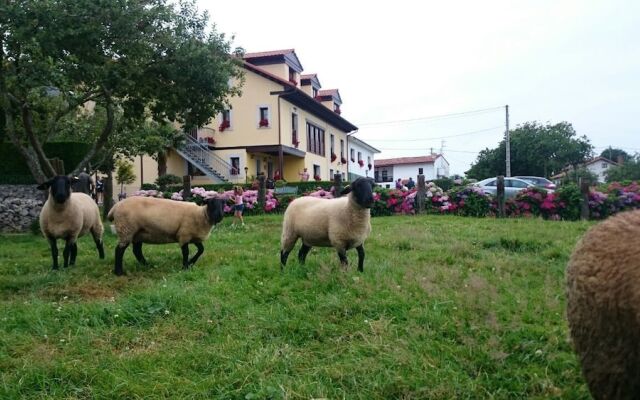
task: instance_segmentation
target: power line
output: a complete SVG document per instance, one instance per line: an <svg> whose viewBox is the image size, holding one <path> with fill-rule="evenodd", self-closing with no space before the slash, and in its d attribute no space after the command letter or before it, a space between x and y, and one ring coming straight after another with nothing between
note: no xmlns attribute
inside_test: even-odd
<svg viewBox="0 0 640 400"><path fill-rule="evenodd" d="M361 127L368 126L385 125L392 124L423 121L426 120L447 119L460 117L472 114L480 114L494 111L504 108L500 106L501 107L494 107L461 112L444 114L429 116L400 120L379 121L375 122L364 123L360 123L357 125Z"/></svg>
<svg viewBox="0 0 640 400"><path fill-rule="evenodd" d="M436 140L450 138L475 134L489 131L494 130L500 128L504 128L501 126L495 126L495 127L478 130L466 132L458 134L445 136L425 138L415 139L367 139L367 141L376 142L390 142L388 141L396 142L401 141L406 142L417 141Z"/></svg>
<svg viewBox="0 0 640 400"><path fill-rule="evenodd" d="M480 152L481 151L477 151L457 150L452 150L448 148L446 148L445 153L450 152L460 153L479 154ZM409 148L379 148L379 150L416 150L416 147L411 147Z"/></svg>

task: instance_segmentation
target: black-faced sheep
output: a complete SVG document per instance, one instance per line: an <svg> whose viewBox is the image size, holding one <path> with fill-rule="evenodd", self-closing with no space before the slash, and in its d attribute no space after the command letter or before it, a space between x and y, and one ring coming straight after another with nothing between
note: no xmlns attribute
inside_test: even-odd
<svg viewBox="0 0 640 400"><path fill-rule="evenodd" d="M41 211L39 219L41 231L50 244L53 261L53 269L58 269L58 256L57 239L65 239L65 246L63 251L64 267L75 264L77 253L77 238L91 231L100 259L104 259L104 251L102 239L103 227L98 207L91 197L83 193L71 193L72 178L65 176L57 176L38 186L40 190L49 190L48 198Z"/></svg>
<svg viewBox="0 0 640 400"><path fill-rule="evenodd" d="M572 339L581 363L583 373L593 397L597 399L640 399L640 210L619 214L591 228L575 248L567 268L567 315Z"/></svg>
<svg viewBox="0 0 640 400"><path fill-rule="evenodd" d="M313 246L324 247L332 247L336 249L342 266L346 267L348 263L346 255L347 250L354 248L358 251L358 270L363 271L365 253L363 245L371 230L370 219L370 209L374 202L373 195L374 181L370 178L358 178L349 186L344 189L341 194L349 196L329 200L311 197L298 198L291 202L285 212L284 217L281 240L281 268L285 267L288 256L298 239L302 238L302 245L299 251L298 256L300 263L304 263L307 255Z"/></svg>
<svg viewBox="0 0 640 400"><path fill-rule="evenodd" d="M146 261L142 253L142 243L156 244L171 243L180 243L183 259L183 268L187 268L195 263L204 251L203 241L207 239L213 226L221 221L223 217L223 199L208 199L203 207L193 203L146 197L131 197L117 203L108 215L108 219L114 222L115 228L118 238L118 244L115 251L115 265L114 274L123 276L123 255L129 244L133 242L133 252L138 262L144 265ZM189 243L193 243L197 248L197 253L189 260Z"/></svg>

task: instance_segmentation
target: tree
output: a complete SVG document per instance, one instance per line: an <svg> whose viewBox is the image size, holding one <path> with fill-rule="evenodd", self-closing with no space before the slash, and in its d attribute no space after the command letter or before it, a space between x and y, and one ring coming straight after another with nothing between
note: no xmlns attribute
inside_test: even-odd
<svg viewBox="0 0 640 400"><path fill-rule="evenodd" d="M209 30L208 15L198 13L193 0L181 1L177 5L167 0L125 0L118 2L32 0L2 2L0 10L0 106L4 121L4 133L17 147L25 159L34 177L39 183L55 173L42 147L45 142L56 139L60 125L77 114L96 109L103 110L104 121L90 142L92 146L74 172L88 164L107 144L117 128L116 115L121 115L120 123L126 126L139 126L145 120L178 123L188 128L204 125L219 111L229 106L229 97L238 94L243 80L238 58L231 54L229 41L213 27ZM230 78L235 78L238 86L229 86Z"/></svg>
<svg viewBox="0 0 640 400"><path fill-rule="evenodd" d="M616 166L612 167L608 170L606 174L606 178L607 182L611 182L629 180L640 180L640 154L636 154L635 156L629 156L627 160L623 164Z"/></svg>
<svg viewBox="0 0 640 400"><path fill-rule="evenodd" d="M549 176L558 172L567 165L575 166L583 162L591 156L593 147L586 136L578 136L571 124L564 122L553 125L542 125L535 121L525 123L510 131L511 165L511 174L516 175ZM486 148L480 152L476 161L466 173L468 178L482 179L493 176L505 174L506 145L503 139L495 149Z"/></svg>
<svg viewBox="0 0 640 400"><path fill-rule="evenodd" d="M134 183L136 176L133 171L133 164L125 159L119 159L116 163L116 180L120 185L120 197L122 197L124 190L124 185Z"/></svg>
<svg viewBox="0 0 640 400"><path fill-rule="evenodd" d="M609 146L607 149L603 150L600 156L608 159L615 162L618 162L620 156L621 158L622 156L622 161L627 161L630 157L630 155L623 150Z"/></svg>

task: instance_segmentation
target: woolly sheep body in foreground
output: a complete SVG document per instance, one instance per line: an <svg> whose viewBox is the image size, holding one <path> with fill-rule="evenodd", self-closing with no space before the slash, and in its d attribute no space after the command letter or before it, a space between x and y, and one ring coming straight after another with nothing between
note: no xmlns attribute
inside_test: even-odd
<svg viewBox="0 0 640 400"><path fill-rule="evenodd" d="M104 258L102 247L102 237L104 229L100 216L98 207L91 197L83 193L71 193L70 197L62 204L56 204L50 193L41 211L39 218L41 230L44 236L55 243L55 239L64 239L68 242L65 248L65 253L72 251L70 265L75 263L76 242L79 237L91 232L95 242L98 247L100 258ZM57 268L57 248L54 253L54 269ZM69 257L65 254L65 268ZM66 247L71 245L73 249Z"/></svg>
<svg viewBox="0 0 640 400"><path fill-rule="evenodd" d="M116 233L118 237L118 247L116 251L116 267L114 272L119 275L123 274L122 265L122 255L130 242L134 244L133 252L139 262L147 264L141 252L141 243L159 244L170 243L179 243L183 252L183 268L195 263L204 250L202 242L207 240L214 224L222 220L222 204L220 200L212 200L220 209L219 219L213 221L208 211L211 205L199 206L194 203L146 197L130 197L116 204L108 215L108 219L114 222ZM194 243L199 250L192 259L188 260L188 243Z"/></svg>
<svg viewBox="0 0 640 400"><path fill-rule="evenodd" d="M303 264L312 246L327 247L332 247L336 249L343 268L347 266L346 250L357 248L359 258L358 263L359 272L363 270L364 254L364 242L371 232L370 215L370 207L373 202L373 195L372 191L373 183L370 179L360 178L342 193L350 193L347 197L335 199L320 199L312 197L305 197L294 200L289 204L284 216L281 240L281 266L285 265L290 252L299 238L303 241L298 255L299 261Z"/></svg>
<svg viewBox="0 0 640 400"><path fill-rule="evenodd" d="M640 398L640 210L619 214L591 228L575 248L567 268L567 314L572 338L581 363L583 374L595 399Z"/></svg>

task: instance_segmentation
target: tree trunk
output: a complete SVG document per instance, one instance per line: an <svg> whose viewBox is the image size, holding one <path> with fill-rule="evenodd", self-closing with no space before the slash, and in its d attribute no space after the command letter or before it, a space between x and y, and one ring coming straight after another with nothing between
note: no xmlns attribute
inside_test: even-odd
<svg viewBox="0 0 640 400"><path fill-rule="evenodd" d="M160 151L158 154L157 163L158 161L158 177L166 175L167 171L167 155L166 151Z"/></svg>
<svg viewBox="0 0 640 400"><path fill-rule="evenodd" d="M103 219L107 220L106 219L109 212L113 206L113 178L112 173L109 169L107 172L107 177L104 181L104 191L103 196L104 194L103 205Z"/></svg>

